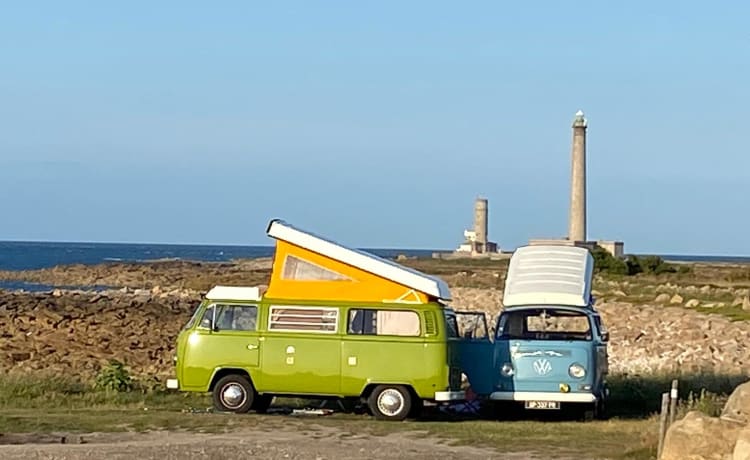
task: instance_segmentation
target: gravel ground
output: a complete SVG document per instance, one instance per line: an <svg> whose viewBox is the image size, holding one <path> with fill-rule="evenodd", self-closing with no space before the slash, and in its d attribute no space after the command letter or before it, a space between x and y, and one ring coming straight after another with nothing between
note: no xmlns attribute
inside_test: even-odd
<svg viewBox="0 0 750 460"><path fill-rule="evenodd" d="M181 459L232 459L252 457L275 460L313 459L317 460L338 459L402 459L425 460L469 459L476 460L498 458L517 460L526 459L535 460L541 458L528 454L511 454L503 453L501 458L496 450L465 446L452 446L433 438L426 437L424 433L412 432L382 436L358 435L327 427L315 426L306 426L303 431L293 431L295 427L273 431L240 431L218 434L201 434L182 432L154 432L148 433L94 434L70 437L83 440L83 444L41 444L31 442L26 444L0 446L0 458L7 460L22 460L53 459L67 460L100 459L157 459L162 460Z"/></svg>

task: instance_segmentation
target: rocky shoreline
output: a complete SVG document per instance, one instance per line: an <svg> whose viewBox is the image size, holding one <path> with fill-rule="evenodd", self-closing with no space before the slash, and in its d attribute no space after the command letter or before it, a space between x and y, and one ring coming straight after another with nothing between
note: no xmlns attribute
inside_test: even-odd
<svg viewBox="0 0 750 460"><path fill-rule="evenodd" d="M58 290L46 293L0 292L0 370L7 373L67 375L89 381L109 359L115 358L125 363L135 376L145 381L161 382L173 373L174 344L177 335L201 299L202 291L154 288L150 289L123 289L96 293ZM615 374L704 373L750 375L750 322L732 321L721 315L700 313L689 309L654 305L637 305L621 302L605 302L598 306L610 334L610 371ZM501 308L502 290L454 287L452 306L458 310L485 311L490 327Z"/></svg>

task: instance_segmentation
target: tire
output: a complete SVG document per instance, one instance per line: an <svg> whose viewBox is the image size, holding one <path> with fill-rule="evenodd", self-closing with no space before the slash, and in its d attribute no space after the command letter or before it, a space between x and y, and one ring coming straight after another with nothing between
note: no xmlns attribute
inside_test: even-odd
<svg viewBox="0 0 750 460"><path fill-rule="evenodd" d="M257 395L250 409L262 414L266 413L271 404L273 400L273 395L261 394L263 395Z"/></svg>
<svg viewBox="0 0 750 460"><path fill-rule="evenodd" d="M411 411L412 401L412 397L409 389L401 385L378 385L374 389L368 399L368 406L376 419L382 420L401 421L405 419Z"/></svg>
<svg viewBox="0 0 750 460"><path fill-rule="evenodd" d="M256 395L255 390L250 381L247 377L236 374L231 374L221 378L214 386L213 395L213 400L214 406L218 411L223 412L245 413L249 411L256 399Z"/></svg>

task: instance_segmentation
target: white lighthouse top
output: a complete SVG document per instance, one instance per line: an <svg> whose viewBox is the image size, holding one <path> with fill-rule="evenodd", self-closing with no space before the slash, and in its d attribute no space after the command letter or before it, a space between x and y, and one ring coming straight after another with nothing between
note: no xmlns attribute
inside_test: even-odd
<svg viewBox="0 0 750 460"><path fill-rule="evenodd" d="M584 112L582 110L578 110L576 113L576 117L582 117L584 116Z"/></svg>

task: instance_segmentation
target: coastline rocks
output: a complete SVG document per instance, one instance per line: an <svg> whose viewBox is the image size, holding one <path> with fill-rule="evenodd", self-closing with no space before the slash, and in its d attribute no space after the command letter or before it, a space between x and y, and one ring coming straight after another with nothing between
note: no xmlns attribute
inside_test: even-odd
<svg viewBox="0 0 750 460"><path fill-rule="evenodd" d="M735 388L735 389L727 401L721 414L721 418L728 421L746 425L750 423L750 382L747 382Z"/></svg>
<svg viewBox="0 0 750 460"><path fill-rule="evenodd" d="M610 372L620 374L635 374L669 372L682 372L689 373L712 372L728 375L750 374L750 323L742 321L733 322L725 316L701 313L678 306L658 305L646 305L638 306L623 302L605 302L597 306L611 337L608 348L610 367ZM454 309L480 311L487 313L488 326L492 327L502 309L502 291L476 288L451 288L454 299L451 304Z"/></svg>
<svg viewBox="0 0 750 460"><path fill-rule="evenodd" d="M655 302L660 303L669 303L671 298L669 294L665 293L660 293L654 300Z"/></svg>
<svg viewBox="0 0 750 460"><path fill-rule="evenodd" d="M684 300L683 297L678 294L674 294L670 300L671 305L672 304L682 304L683 300Z"/></svg>
<svg viewBox="0 0 750 460"><path fill-rule="evenodd" d="M724 407L721 417L711 417L696 411L691 411L682 419L674 423L667 431L660 460L680 460L684 459L703 460L750 460L750 381L736 387Z"/></svg>
<svg viewBox="0 0 750 460"><path fill-rule="evenodd" d="M696 411L691 411L682 419L674 423L669 429L665 437L663 450L660 460L723 460L731 457L742 426L737 424L714 418Z"/></svg>

